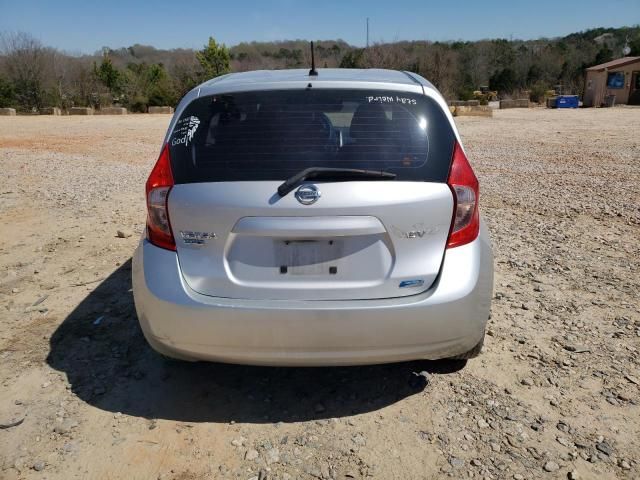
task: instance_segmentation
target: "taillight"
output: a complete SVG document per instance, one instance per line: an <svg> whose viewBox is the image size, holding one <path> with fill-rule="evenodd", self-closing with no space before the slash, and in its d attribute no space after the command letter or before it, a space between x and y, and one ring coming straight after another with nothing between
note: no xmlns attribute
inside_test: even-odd
<svg viewBox="0 0 640 480"><path fill-rule="evenodd" d="M479 183L460 145L456 142L454 148L451 168L447 182L452 192L454 200L454 211L451 228L446 248L452 248L470 243L478 237L480 220L478 208L479 190Z"/></svg>
<svg viewBox="0 0 640 480"><path fill-rule="evenodd" d="M176 251L176 246L171 229L168 212L167 204L169 193L174 184L171 168L170 158L168 145L165 145L146 183L146 197L148 214L147 217L147 239L153 244L159 247Z"/></svg>

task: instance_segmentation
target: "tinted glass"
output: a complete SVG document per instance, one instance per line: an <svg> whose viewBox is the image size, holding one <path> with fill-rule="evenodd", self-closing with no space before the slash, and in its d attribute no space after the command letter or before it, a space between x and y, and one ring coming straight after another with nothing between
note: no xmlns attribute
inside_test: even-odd
<svg viewBox="0 0 640 480"><path fill-rule="evenodd" d="M411 93L387 91L310 89L250 92L218 95L196 99L183 112L170 137L172 167L176 183L249 180L283 180L308 167L353 168L383 170L397 174L397 180L446 181L451 157L454 134L441 108L428 97Z"/></svg>

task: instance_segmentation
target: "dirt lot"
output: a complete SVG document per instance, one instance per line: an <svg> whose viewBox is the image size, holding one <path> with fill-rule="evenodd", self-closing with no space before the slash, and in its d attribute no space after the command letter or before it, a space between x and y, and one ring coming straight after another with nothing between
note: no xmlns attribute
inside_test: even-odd
<svg viewBox="0 0 640 480"><path fill-rule="evenodd" d="M634 108L564 111L539 109L498 111L493 119L464 117L457 120L481 185L481 205L495 244L495 295L484 355L467 363L447 361L333 369L282 369L202 364L177 364L165 361L148 348L137 325L131 294L130 258L144 225L143 183L156 157L169 116L0 118L0 478L5 479L188 479L203 478L278 479L551 478L640 478L640 109Z"/></svg>

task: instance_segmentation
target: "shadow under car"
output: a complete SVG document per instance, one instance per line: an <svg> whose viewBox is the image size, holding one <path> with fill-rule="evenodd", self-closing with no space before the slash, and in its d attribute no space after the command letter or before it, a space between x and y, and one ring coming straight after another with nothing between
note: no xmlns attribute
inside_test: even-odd
<svg viewBox="0 0 640 480"><path fill-rule="evenodd" d="M424 390L429 380L419 372L431 374L448 374L462 369L466 362L450 360L410 362L371 366L314 368L258 367L199 362L195 363L170 361L155 353L145 341L136 317L131 287L131 260L128 260L95 288L66 318L52 335L47 362L53 368L66 374L73 392L82 400L102 410L153 419L165 419L189 422L239 422L254 423L295 422L353 415L377 410Z"/></svg>

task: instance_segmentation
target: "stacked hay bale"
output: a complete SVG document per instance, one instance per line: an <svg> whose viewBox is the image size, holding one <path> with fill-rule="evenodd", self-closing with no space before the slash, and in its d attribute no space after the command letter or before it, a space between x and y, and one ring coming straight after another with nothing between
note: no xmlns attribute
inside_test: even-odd
<svg viewBox="0 0 640 480"><path fill-rule="evenodd" d="M491 117L493 113L493 109L486 105L480 105L479 100L458 101L449 101L449 109L453 116L478 116Z"/></svg>
<svg viewBox="0 0 640 480"><path fill-rule="evenodd" d="M100 109L99 113L102 115L125 115L128 113L126 108L122 107L104 107Z"/></svg>
<svg viewBox="0 0 640 480"><path fill-rule="evenodd" d="M94 112L93 108L89 107L73 107L69 109L69 114L72 115L92 115L95 113Z"/></svg>
<svg viewBox="0 0 640 480"><path fill-rule="evenodd" d="M62 114L61 109L57 107L45 107L40 110L40 114L43 115L51 115L58 116Z"/></svg>
<svg viewBox="0 0 640 480"><path fill-rule="evenodd" d="M174 113L174 111L173 107L167 106L149 106L148 109L148 113L153 114L170 114Z"/></svg>
<svg viewBox="0 0 640 480"><path fill-rule="evenodd" d="M500 109L517 108L529 108L529 98L523 98L521 99L510 99L500 100L499 107Z"/></svg>

